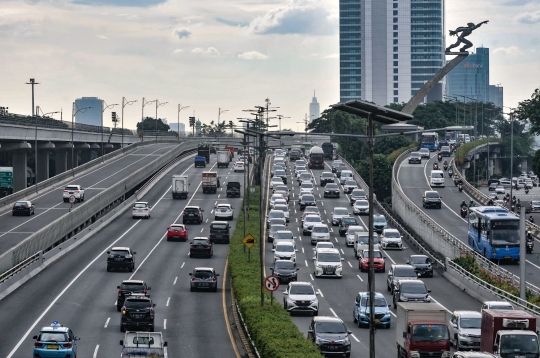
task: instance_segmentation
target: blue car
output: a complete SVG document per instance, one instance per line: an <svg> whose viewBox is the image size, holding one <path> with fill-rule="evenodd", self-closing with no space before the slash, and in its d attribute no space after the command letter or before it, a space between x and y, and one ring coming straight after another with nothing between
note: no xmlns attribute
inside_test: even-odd
<svg viewBox="0 0 540 358"><path fill-rule="evenodd" d="M38 335L37 335L32 338L36 340L34 347L33 358L75 358L77 351L77 341L81 339L73 334L72 330L59 324L56 320L51 326L42 328Z"/></svg>
<svg viewBox="0 0 540 358"><path fill-rule="evenodd" d="M373 223L375 232L376 231L381 231L389 227L388 226L386 219L383 215L379 214L375 214L373 217Z"/></svg>
<svg viewBox="0 0 540 358"><path fill-rule="evenodd" d="M356 298L353 313L354 322L358 324L358 327L369 327L369 313L370 309L369 300L369 292L359 292ZM378 326L383 326L388 329L391 327L391 317L390 308L384 296L380 293L374 293L375 297L374 304L375 302L375 324Z"/></svg>

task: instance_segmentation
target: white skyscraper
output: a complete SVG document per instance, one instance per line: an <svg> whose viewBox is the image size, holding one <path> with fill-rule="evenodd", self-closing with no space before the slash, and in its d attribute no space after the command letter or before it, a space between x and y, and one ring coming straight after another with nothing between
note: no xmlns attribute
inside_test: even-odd
<svg viewBox="0 0 540 358"><path fill-rule="evenodd" d="M314 95L312 99L312 102L310 103L309 112L310 113L309 120L310 123L314 120L320 117L320 106L318 102L317 103L317 99L315 96L315 89L314 91Z"/></svg>

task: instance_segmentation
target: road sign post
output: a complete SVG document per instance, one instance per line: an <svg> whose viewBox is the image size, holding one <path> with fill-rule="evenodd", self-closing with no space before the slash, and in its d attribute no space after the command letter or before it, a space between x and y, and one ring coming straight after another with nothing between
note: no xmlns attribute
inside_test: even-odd
<svg viewBox="0 0 540 358"><path fill-rule="evenodd" d="M249 233L243 238L243 240L242 241L244 245L244 246L248 248L248 262L250 262L250 251L256 242L256 240L254 236Z"/></svg>
<svg viewBox="0 0 540 358"><path fill-rule="evenodd" d="M271 295L271 305L273 302L273 292L277 290L278 289L280 285L280 281L278 277L274 276L268 276L265 281L265 286L268 291L270 291Z"/></svg>
<svg viewBox="0 0 540 358"><path fill-rule="evenodd" d="M76 200L76 197L73 195L72 194L69 198L69 203L70 201L71 206L69 210L70 213Z"/></svg>

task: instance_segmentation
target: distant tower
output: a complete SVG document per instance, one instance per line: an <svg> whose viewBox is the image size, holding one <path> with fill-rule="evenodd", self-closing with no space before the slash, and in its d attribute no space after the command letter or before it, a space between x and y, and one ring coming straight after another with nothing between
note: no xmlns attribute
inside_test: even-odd
<svg viewBox="0 0 540 358"><path fill-rule="evenodd" d="M319 104L315 95L315 89L314 91L314 95L310 104L309 113L310 113L309 120L310 123L314 120L319 118L320 116L320 108Z"/></svg>
<svg viewBox="0 0 540 358"><path fill-rule="evenodd" d="M200 136L201 134L201 121L199 120L197 120L195 124L195 128L196 136Z"/></svg>

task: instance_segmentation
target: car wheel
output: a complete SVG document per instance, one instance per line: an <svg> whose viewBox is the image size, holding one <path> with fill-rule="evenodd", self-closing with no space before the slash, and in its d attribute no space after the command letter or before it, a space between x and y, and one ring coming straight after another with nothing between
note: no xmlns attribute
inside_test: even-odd
<svg viewBox="0 0 540 358"><path fill-rule="evenodd" d="M120 330L121 332L125 332L125 328L122 326L121 325Z"/></svg>
<svg viewBox="0 0 540 358"><path fill-rule="evenodd" d="M318 316L318 312L319 314L318 310L317 310L313 312L313 316Z"/></svg>
<svg viewBox="0 0 540 358"><path fill-rule="evenodd" d="M358 320L355 314L353 312L353 323L357 323L358 321Z"/></svg>
<svg viewBox="0 0 540 358"><path fill-rule="evenodd" d="M136 216L133 216L133 219L136 219Z"/></svg>
<svg viewBox="0 0 540 358"><path fill-rule="evenodd" d="M121 310L121 306L117 306L117 311L120 312Z"/></svg>
<svg viewBox="0 0 540 358"><path fill-rule="evenodd" d="M110 272L111 271L110 267L107 266L106 270L107 268L107 272Z"/></svg>
<svg viewBox="0 0 540 358"><path fill-rule="evenodd" d="M360 320L358 319L356 323L357 323L358 328L362 328L362 325Z"/></svg>

